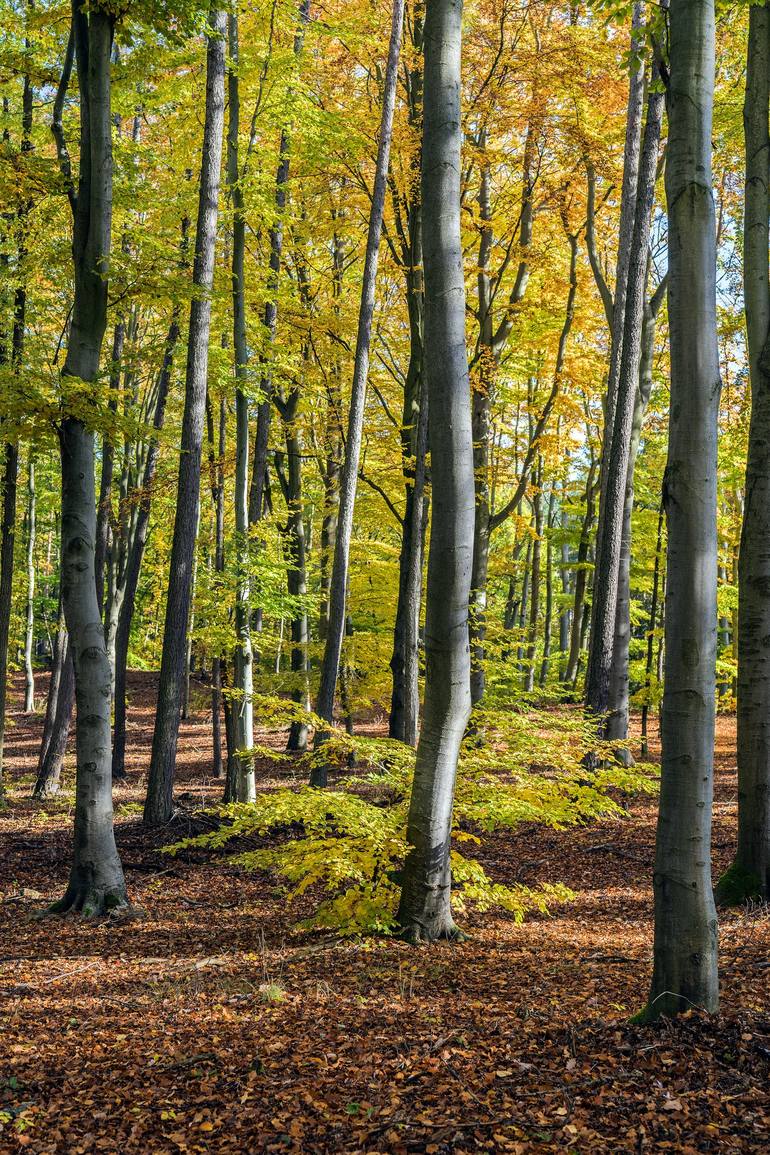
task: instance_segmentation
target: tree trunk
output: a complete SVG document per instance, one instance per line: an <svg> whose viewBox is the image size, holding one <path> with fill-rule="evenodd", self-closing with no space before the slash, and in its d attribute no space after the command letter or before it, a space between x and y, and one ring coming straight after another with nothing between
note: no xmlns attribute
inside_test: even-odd
<svg viewBox="0 0 770 1155"><path fill-rule="evenodd" d="M578 547L575 570L573 604L569 652L564 679L565 684L574 687L577 681L580 660L583 616L585 599L588 582L588 569L591 534L595 516L595 506L597 482L596 475L596 462L592 461L589 469L585 497L585 510Z"/></svg>
<svg viewBox="0 0 770 1155"><path fill-rule="evenodd" d="M543 528L541 483L542 469L542 461L540 461L535 481L536 489L532 499L532 504L534 519L534 536L532 549L531 592L527 651L523 687L526 692L533 692L535 683L535 660L538 622L540 609L541 561Z"/></svg>
<svg viewBox="0 0 770 1155"><path fill-rule="evenodd" d="M711 177L712 117L715 64L714 0L672 0L670 11L670 78L667 95L669 130L666 176L671 374L669 445L663 492L668 525L665 682L661 717L662 771L654 876L655 914L654 968L649 1002L643 1016L651 1020L700 1006L710 1013L718 1009L717 922L711 884L711 818L713 779L717 605L717 440L720 386L716 320L716 229Z"/></svg>
<svg viewBox="0 0 770 1155"><path fill-rule="evenodd" d="M423 380L423 334L424 300L422 264L422 228L419 173L421 162L420 150L416 147L411 159L409 192L400 196L391 180L393 210L400 247L398 251L405 279L409 330L409 362L405 381L401 439L405 501L399 569L399 585L391 660L392 684L389 736L416 746L419 717L419 655L418 638L422 585L425 499L425 456L427 445L427 393ZM410 129L421 136L423 107L423 51L424 13L422 0L415 0L410 23L414 63L407 73L406 89Z"/></svg>
<svg viewBox="0 0 770 1155"><path fill-rule="evenodd" d="M472 435L465 330L465 294L460 226L461 78L462 0L427 0L425 30L425 83L422 179L424 234L426 379L431 417L429 424L433 495L425 627L426 677L424 710L407 825L408 846L398 917L406 938L417 943L457 935L451 913L450 851L454 787L460 746L470 714L470 658L468 628L475 503Z"/></svg>
<svg viewBox="0 0 770 1155"><path fill-rule="evenodd" d="M200 479L211 310L222 144L223 138L226 11L213 7L209 14L207 62L206 104L193 281L196 291L190 310L185 396L175 522L171 559L158 699L144 819L147 826L161 825L171 820L173 784L185 665L200 496Z"/></svg>
<svg viewBox="0 0 770 1155"><path fill-rule="evenodd" d="M618 598L618 580L635 400L638 390L651 220L664 101L663 93L653 88L649 95L639 171L630 259L628 265L624 312L617 321L623 325L622 349L612 425L606 428L602 488L600 496L600 518L597 528L596 555L591 636L586 685L586 707L600 719L609 708L609 693Z"/></svg>
<svg viewBox="0 0 770 1155"><path fill-rule="evenodd" d="M112 758L112 778L125 777L126 719L127 712L126 685L128 653L135 601L149 528L153 484L157 468L159 449L157 434L164 424L166 404L172 376L174 356L179 336L179 311L176 307L166 339L163 362L158 376L152 435L149 442L138 504L136 525L126 561L124 581L124 594L120 609L115 639L114 686L114 732ZM187 221L183 225L183 243L186 243Z"/></svg>
<svg viewBox="0 0 770 1155"><path fill-rule="evenodd" d="M111 679L96 588L95 555L97 513L94 470L94 434L78 416L65 416L59 427L62 478L61 533L62 599L74 669L77 767L73 859L68 887L62 900L51 908L57 912L76 910L90 917L128 906L122 868L114 839L111 781L109 770ZM82 382L95 383L106 324L112 200L111 89L110 63L113 33L113 16L95 5L87 13L73 0L72 18L80 97L80 164L77 194L71 194L74 212L73 253L75 291L66 358L62 373L63 409L67 412L70 381L82 406ZM63 100L68 71L66 64L56 101Z"/></svg>
<svg viewBox="0 0 770 1155"><path fill-rule="evenodd" d="M767 551L770 538L770 276L768 265L770 198L768 191L770 160L768 105L770 98L770 4L751 6L744 117L746 163L744 235L744 292L749 351L752 402L745 486L745 499L739 558L738 685L737 736L739 820L736 858L717 886L717 899L723 903L737 904L749 898L770 898L770 678L767 653L770 642L770 558Z"/></svg>
<svg viewBox="0 0 770 1155"><path fill-rule="evenodd" d="M108 432L102 438L102 459L99 494L97 510L97 523L95 553L95 567L97 587L97 597L101 611L104 606L104 580L110 530L112 490L114 471L115 448L112 433ZM116 414L120 387L121 371L126 329L124 318L120 316L114 328L110 374L110 396L109 407L111 414Z"/></svg>
<svg viewBox="0 0 770 1155"><path fill-rule="evenodd" d="M14 441L5 444L5 466L3 480L2 526L0 532L0 795L3 789L3 748L7 708L9 635L12 605L13 563L14 559L18 462L18 444Z"/></svg>
<svg viewBox="0 0 770 1155"><path fill-rule="evenodd" d="M645 67L642 54L645 39L643 5L635 0L632 12L631 52L634 63L629 82L620 219L614 297L607 286L594 246L594 216L595 176L593 167L589 165L588 194L587 246L592 269L603 303L610 331L611 344L607 388L604 405L604 441L600 465L598 530L604 525L604 507L618 392L621 380L623 348L629 269L632 256L642 136L642 120L645 86Z"/></svg>
<svg viewBox="0 0 770 1155"><path fill-rule="evenodd" d="M35 575L36 519L35 467L33 457L30 453L28 468L27 543L27 574L26 617L24 648L25 698L24 712L30 714L35 712L35 685L33 663Z"/></svg>
<svg viewBox="0 0 770 1155"><path fill-rule="evenodd" d="M410 539L404 597L404 685L403 742L416 748L418 739L419 717L419 626L422 595L422 580L427 508L427 501L425 493L426 479L426 460L429 431L429 402L426 389L423 389L418 417L414 483L410 513L411 519Z"/></svg>
<svg viewBox="0 0 770 1155"><path fill-rule="evenodd" d="M18 442L13 438L5 444L5 465L3 483L2 527L0 531L0 799L3 793L3 765L8 683L8 655L12 601L18 467ZM27 296L25 281L25 264L27 253L26 218L32 203L21 198L16 208L17 232L18 283L13 294L13 317L11 343L11 363L14 375L18 376L23 370ZM21 153L32 152L33 87L29 73L23 76L21 130ZM4 339L0 353L0 365L7 360L7 352ZM25 49L29 51L30 41L25 37ZM3 264L9 259L4 254Z"/></svg>
<svg viewBox="0 0 770 1155"><path fill-rule="evenodd" d="M340 502L330 591L328 628L318 694L317 713L330 724L333 719L335 695L345 626L347 578L368 376L377 271L395 104L404 8L404 0L393 0L392 25L383 95L383 102L372 204L370 213L358 324L355 361L343 467L340 485ZM314 786L326 785L326 768L321 759L314 764L311 780Z"/></svg>
<svg viewBox="0 0 770 1155"><path fill-rule="evenodd" d="M546 540L546 598L544 628L543 655L539 678L539 685L544 688L548 678L552 640L553 605L554 601L553 584L553 549L551 537L555 506L555 495L552 491L549 501L549 512L547 522L548 533Z"/></svg>
<svg viewBox="0 0 770 1155"><path fill-rule="evenodd" d="M655 635L658 625L662 541L664 521L664 510L662 500L659 509L656 539L656 545L650 608L649 626L647 636L644 697L641 715L641 753L644 760L649 756L648 733L649 699L652 683Z"/></svg>
<svg viewBox="0 0 770 1155"><path fill-rule="evenodd" d="M394 646L390 664L393 677L389 730L390 737L415 745L419 700L415 703L414 694L417 689L414 614L419 619L422 582L422 520L424 501L427 436L427 401L422 368L423 293L422 282L421 227L418 216L414 228L420 230L420 236L415 238L414 269L408 270L407 286L410 333L410 357L404 392L404 408L402 430L402 463L406 495L399 566L399 587L394 630Z"/></svg>
<svg viewBox="0 0 770 1155"><path fill-rule="evenodd" d="M629 712L629 652L631 629L630 615L631 597L630 579L631 571L632 518L634 503L634 483L636 462L641 441L642 427L652 387L652 379L656 318L665 289L662 281L651 301L645 304L642 338L639 384L636 394L631 433L618 573L618 589L611 669L608 696L607 739L624 743L628 738ZM615 755L626 765L633 765L633 757L627 748L619 748Z"/></svg>
<svg viewBox="0 0 770 1155"><path fill-rule="evenodd" d="M253 757L238 752L253 750L254 744L253 707L253 655L252 651L248 527L249 408L248 391L249 354L247 344L245 300L245 252L246 224L243 193L240 179L238 145L240 98L238 69L239 55L237 13L229 16L230 57L233 65L228 72L229 112L227 147L227 177L233 208L233 223L231 280L233 311L233 334L236 422L236 461L234 492L237 572L235 618L236 643L234 657L234 688L237 700L235 741L238 766L236 793L238 801L252 802L256 797Z"/></svg>
<svg viewBox="0 0 770 1155"><path fill-rule="evenodd" d="M249 526L257 524L263 516L269 440L274 386L272 365L270 359L277 331L279 282L283 251L284 217L287 201L290 166L290 133L285 127L281 134L274 200L275 218L269 233L270 247L268 287L268 299L265 304L263 320L270 348L264 359L260 390L248 513ZM306 27L310 17L310 0L301 0L299 8L299 24L294 39L293 52L295 60L301 55ZM291 88L287 93L287 101L292 100Z"/></svg>

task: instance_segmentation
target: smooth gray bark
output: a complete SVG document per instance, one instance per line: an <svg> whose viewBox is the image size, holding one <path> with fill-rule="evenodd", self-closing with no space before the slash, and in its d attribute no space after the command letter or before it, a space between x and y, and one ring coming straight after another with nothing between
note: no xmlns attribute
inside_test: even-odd
<svg viewBox="0 0 770 1155"><path fill-rule="evenodd" d="M430 410L429 432L433 493L425 630L426 674L424 711L407 824L408 855L405 862L398 918L406 938L416 943L457 936L451 913L450 853L454 788L460 746L470 714L470 655L468 625L473 546L475 498L469 382L465 335L465 290L460 226L461 82L461 32L463 8L461 0L427 0L425 30L425 81L422 180L425 304L426 379Z"/></svg>
<svg viewBox="0 0 770 1155"><path fill-rule="evenodd" d="M658 626L661 585L661 555L665 514L662 501L661 502L658 515L655 555L646 648L644 699L641 714L641 754L644 759L649 758L648 723L654 661L656 631Z"/></svg>
<svg viewBox="0 0 770 1155"><path fill-rule="evenodd" d="M185 396L175 519L157 708L144 817L147 826L161 825L171 820L173 783L183 689L200 498L201 462L207 379L211 308L224 121L226 11L212 7L209 17L205 116L193 278L195 294L190 307Z"/></svg>
<svg viewBox="0 0 770 1155"><path fill-rule="evenodd" d="M664 499L668 528L664 695L661 716L662 772L654 874L655 918L654 967L649 1001L642 1017L653 1019L698 1007L714 1013L718 1008L717 921L711 885L711 818L713 782L717 608L717 440L720 388L716 319L716 232L711 170L713 97L715 68L714 0L672 0L670 11L670 77L667 93L669 135L665 183L668 213L668 303L671 356L671 384L668 457L664 478Z"/></svg>
<svg viewBox="0 0 770 1155"><path fill-rule="evenodd" d="M428 403L423 377L423 315L422 230L419 171L422 158L416 148L409 175L413 178L408 192L399 193L394 180L389 181L398 245L391 243L391 248L404 274L409 326L409 361L405 380L401 438L405 501L399 569L399 586L390 669L393 677L388 735L415 747L419 717L419 619L421 606L426 502L425 495ZM419 0L414 6L410 35L416 63L405 73L409 126L417 133L421 133L423 89L423 3Z"/></svg>
<svg viewBox="0 0 770 1155"><path fill-rule="evenodd" d="M578 547L574 575L573 604L568 656L563 680L566 685L575 687L578 677L582 645L585 602L589 581L590 549L592 534L596 511L596 493L599 483L597 476L597 462L592 459L588 473L585 495L585 508Z"/></svg>
<svg viewBox="0 0 770 1155"><path fill-rule="evenodd" d="M636 206L642 136L642 120L645 85L645 68L640 51L643 41L643 4L634 2L632 17L631 51L636 58L629 82L620 219L614 295L609 292L597 261L591 234L588 239L589 256L605 309L611 332L610 362L605 405L605 443L600 472L600 501L599 524L603 522L603 507L618 390L621 376L621 363L623 347L629 270L634 248L633 236L636 218ZM593 224L592 214L589 210L588 230L592 234Z"/></svg>
<svg viewBox="0 0 770 1155"><path fill-rule="evenodd" d="M631 631L630 611L631 604L632 517L634 505L634 487L636 463L641 441L643 423L653 383L653 364L656 320L665 292L665 278L644 308L639 376L639 383L636 393L631 431L619 561L616 613L608 697L608 713L606 731L608 739L623 742L628 739L629 709L629 654ZM627 765L633 763L629 749L622 748L617 751L617 757Z"/></svg>
<svg viewBox="0 0 770 1155"><path fill-rule="evenodd" d="M237 575L235 617L236 642L233 665L235 699L234 712L237 771L236 794L238 801L249 802L256 798L253 757L239 752L252 750L254 743L253 706L253 658L251 636L251 602L248 537L249 400L248 393L249 357L247 338L245 302L245 270L246 224L243 193L240 176L238 143L240 98L238 69L239 65L238 17L231 13L228 20L231 67L228 72L229 113L227 144L227 179L233 209L231 283L233 314L233 335L236 423L236 462L234 488Z"/></svg>
<svg viewBox="0 0 770 1155"><path fill-rule="evenodd" d="M162 365L158 375L152 433L147 450L138 503L136 525L127 556L124 577L124 594L119 613L115 641L114 688L114 725L112 759L112 778L125 777L125 759L127 714L126 685L128 653L135 601L149 529L153 484L157 468L159 454L158 433L164 424L166 404L172 376L174 357L179 337L179 310L177 306L167 335Z"/></svg>
<svg viewBox="0 0 770 1155"><path fill-rule="evenodd" d="M114 837L110 767L111 707L111 679L97 594L95 569L96 503L94 468L94 434L79 417L66 415L68 383L95 383L106 324L112 201L111 85L110 66L114 17L102 8L93 5L87 13L73 0L72 20L80 95L80 161L77 191L74 195L73 255L75 292L62 384L65 415L59 427L62 478L61 535L62 600L74 670L76 709L76 752L77 764L73 862L68 886L63 899L51 908L58 913L76 909L88 917L127 907L125 883Z"/></svg>
<svg viewBox="0 0 770 1155"><path fill-rule="evenodd" d="M770 540L770 275L768 265L770 238L770 142L767 105L770 99L770 7L767 3L750 7L744 122L746 163L744 233L744 294L750 368L751 408L743 519L738 566L739 577L737 746L738 766L738 840L735 861L717 886L717 899L725 903L739 903L750 897L770 898L770 553L768 547Z"/></svg>
<svg viewBox="0 0 770 1155"><path fill-rule="evenodd" d="M616 382L612 423L606 427L602 467L602 488L600 492L600 514L597 531L591 638L586 681L586 707L600 719L609 708L610 683L618 599L618 585L635 400L638 392L650 230L664 101L663 93L653 86L649 94L635 199L630 255L627 268L623 312L615 315L615 323L622 326L620 364Z"/></svg>
<svg viewBox="0 0 770 1155"><path fill-rule="evenodd" d="M358 323L354 369L343 466L340 482L340 498L330 590L328 625L317 702L317 713L329 723L333 721L334 703L345 627L347 579L369 367L372 324L374 311L376 281L395 105L405 0L393 0L392 23L383 94L383 100L373 194L369 220ZM314 764L312 783L317 786L326 785L326 767L320 759Z"/></svg>
<svg viewBox="0 0 770 1155"><path fill-rule="evenodd" d="M27 493L27 541L26 546L27 580L24 647L25 695L24 707L25 713L35 713L35 685L33 664L35 578L36 514L35 467L31 453L28 464Z"/></svg>
<svg viewBox="0 0 770 1155"><path fill-rule="evenodd" d="M18 464L18 445L16 441L5 443L5 464L3 476L3 491L2 524L0 531L0 795L3 788L3 751L7 705L9 636L12 605L13 568L15 544Z"/></svg>

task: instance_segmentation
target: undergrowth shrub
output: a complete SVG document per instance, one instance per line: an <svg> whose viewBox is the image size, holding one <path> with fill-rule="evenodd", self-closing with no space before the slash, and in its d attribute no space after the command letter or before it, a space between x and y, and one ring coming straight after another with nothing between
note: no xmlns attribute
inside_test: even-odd
<svg viewBox="0 0 770 1155"><path fill-rule="evenodd" d="M289 902L316 886L325 894L309 917L297 925L303 928L332 928L342 936L395 931L400 872L406 853L406 820L415 755L412 749L392 739L351 736L334 727L322 746L292 760L297 776L306 782L315 759L345 771L355 758L356 773L348 773L335 789L319 790L302 785L260 793L255 803L220 806L215 812L221 820L217 828L167 847L168 854L192 848L217 851L235 842L280 837L280 841L258 848L238 849L229 859L249 870L270 870L286 880ZM454 909L502 907L520 922L530 911L547 912L550 904L574 897L567 887L554 881L535 888L492 881L480 862L458 849L480 844L484 833L532 822L558 829L624 813L616 795L658 789L653 767L642 764L627 769L611 759L609 750L597 747L595 725L576 711L527 709L477 709L474 732L464 743L459 764L454 813L454 844L451 854ZM329 725L286 700L264 697L256 703L263 726L282 728L298 716L311 725ZM285 765L287 756L267 746L256 746L254 756ZM588 752L597 752L599 769L589 772L582 761Z"/></svg>

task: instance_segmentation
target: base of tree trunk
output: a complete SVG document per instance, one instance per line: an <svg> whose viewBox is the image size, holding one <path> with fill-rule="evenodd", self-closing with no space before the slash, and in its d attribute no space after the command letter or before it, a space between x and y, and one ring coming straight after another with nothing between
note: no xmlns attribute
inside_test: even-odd
<svg viewBox="0 0 770 1155"><path fill-rule="evenodd" d="M59 781L56 781L38 786L37 783L33 790L32 797L34 801L43 801L54 798L61 792L61 786Z"/></svg>
<svg viewBox="0 0 770 1155"><path fill-rule="evenodd" d="M71 883L62 899L50 906L45 913L51 915L81 914L85 918L116 917L129 917L134 911L123 888L108 888L86 881L82 883Z"/></svg>
<svg viewBox="0 0 770 1155"><path fill-rule="evenodd" d="M763 893L762 883L760 877L738 863L734 861L721 877L714 888L714 897L717 905L723 907L733 907L741 905L747 901L770 897L767 893Z"/></svg>
<svg viewBox="0 0 770 1155"><path fill-rule="evenodd" d="M456 944L466 941L468 937L450 918L434 926L427 926L416 921L411 921L402 925L401 936L402 940L413 946L421 946L442 941Z"/></svg>

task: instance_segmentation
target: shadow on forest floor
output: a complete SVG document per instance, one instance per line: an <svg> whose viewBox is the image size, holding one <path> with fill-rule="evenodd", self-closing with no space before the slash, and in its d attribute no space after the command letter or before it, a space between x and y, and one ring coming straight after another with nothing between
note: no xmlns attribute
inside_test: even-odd
<svg viewBox="0 0 770 1155"><path fill-rule="evenodd" d="M141 920L97 924L29 917L63 890L68 867L72 798L39 806L27 800L43 718L23 718L16 685L7 742L10 806L0 817L0 977L0 1149L40 1152L470 1152L767 1151L770 1147L770 916L765 908L728 913L722 919L723 1013L717 1020L695 1015L653 1029L632 1027L625 1021L646 999L651 963L651 866L654 847L655 801L637 799L626 818L562 832L528 826L486 837L479 858L498 882L564 882L578 893L576 900L518 926L504 914L465 917L468 942L415 951L396 941L346 942L292 930L304 908L287 907L270 876L246 873L224 861L169 860L159 847L187 833L185 815L163 832L145 833L138 820L151 739L154 677L132 674L128 781L115 789L118 838L132 900L145 911ZM222 787L211 776L210 736L201 686L195 714L181 726L178 791L186 811L217 798ZM719 718L714 869L727 865L735 833L734 718ZM265 788L288 775L267 763L259 769Z"/></svg>

